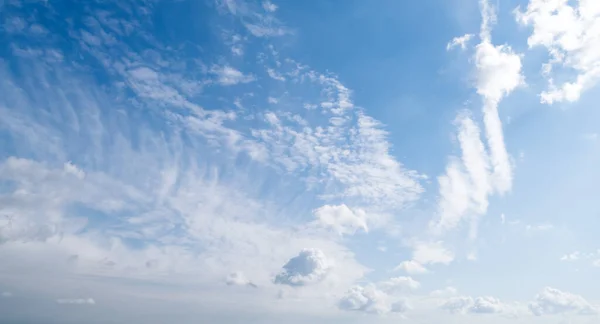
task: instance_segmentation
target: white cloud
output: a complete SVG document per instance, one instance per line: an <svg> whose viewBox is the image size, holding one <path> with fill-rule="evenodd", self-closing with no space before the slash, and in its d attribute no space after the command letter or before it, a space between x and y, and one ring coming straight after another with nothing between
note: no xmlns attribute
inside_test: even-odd
<svg viewBox="0 0 600 324"><path fill-rule="evenodd" d="M358 311L376 314L384 314L391 311L391 306L389 302L389 297L383 292L379 290L373 285L369 285L365 287L359 286L352 287L338 302L338 307L343 310L352 311Z"/></svg>
<svg viewBox="0 0 600 324"><path fill-rule="evenodd" d="M77 298L73 299L58 299L55 301L59 304L67 304L86 305L92 305L96 304L95 300L92 298Z"/></svg>
<svg viewBox="0 0 600 324"><path fill-rule="evenodd" d="M451 263L454 259L454 253L447 249L443 246L443 242L439 241L435 242L419 242L413 245L413 260L420 264L447 264Z"/></svg>
<svg viewBox="0 0 600 324"><path fill-rule="evenodd" d="M1 293L1 295L0 293L1 297L5 298L9 298L13 296L13 294L11 292L5 291Z"/></svg>
<svg viewBox="0 0 600 324"><path fill-rule="evenodd" d="M430 272L423 265L416 261L412 260L407 260L409 261L404 261L399 264L394 270L396 271L401 270L411 275L415 275L427 273Z"/></svg>
<svg viewBox="0 0 600 324"><path fill-rule="evenodd" d="M549 61L543 65L543 73L548 77L548 89L541 93L541 102L550 104L563 101L577 101L584 91L596 85L600 79L600 5L595 1L584 0L575 2L563 1L530 0L526 10L515 9L516 20L523 25L532 27L532 32L528 39L529 48L540 46L545 48L550 56ZM557 66L564 70L571 69L576 72L573 76L557 85L555 79L562 71L554 72Z"/></svg>
<svg viewBox="0 0 600 324"><path fill-rule="evenodd" d="M565 313L574 313L583 315L598 314L598 308L592 305L581 296L566 292L563 292L554 288L546 287L536 296L533 302L529 304L529 308L533 314L538 316Z"/></svg>
<svg viewBox="0 0 600 324"><path fill-rule="evenodd" d="M274 12L278 9L277 5L276 5L271 2L267 0L268 1L263 1L262 5L265 11L270 12Z"/></svg>
<svg viewBox="0 0 600 324"><path fill-rule="evenodd" d="M576 251L569 254L562 256L560 260L563 261L576 261L580 259L581 253L578 251Z"/></svg>
<svg viewBox="0 0 600 324"><path fill-rule="evenodd" d="M526 228L527 231L547 231L552 229L555 227L551 224L540 224L536 225L527 225Z"/></svg>
<svg viewBox="0 0 600 324"><path fill-rule="evenodd" d="M446 297L455 296L457 293L458 292L456 288L452 287L445 287L447 288L432 291L430 294L431 297Z"/></svg>
<svg viewBox="0 0 600 324"><path fill-rule="evenodd" d="M473 299L470 297L452 297L444 302L441 306L441 308L448 311L452 313L458 313L462 314L467 313L474 303Z"/></svg>
<svg viewBox="0 0 600 324"><path fill-rule="evenodd" d="M480 31L480 43L476 46L474 60L476 71L475 87L483 102L483 120L487 149L481 139L480 130L476 123L467 115L461 113L458 118L458 138L462 154L460 161L454 157L450 158L445 174L438 178L440 194L437 220L431 222L430 226L434 233L440 234L456 227L465 219L471 219L470 237L474 238L477 233L477 217L487 212L489 196L495 193L503 194L511 190L513 177L512 165L505 144L501 121L498 112L498 105L503 98L525 82L521 72L521 58L507 45L493 45L491 37L491 29L496 20L494 9L486 0L480 1L482 20Z"/></svg>
<svg viewBox="0 0 600 324"><path fill-rule="evenodd" d="M488 296L480 297L476 298L472 306L469 311L472 313L488 314L495 313L499 313L503 312L505 308L503 304L496 298Z"/></svg>
<svg viewBox="0 0 600 324"><path fill-rule="evenodd" d="M327 275L331 269L331 265L324 253L318 249L304 249L297 256L292 258L284 265L282 270L274 279L274 283L283 285L296 286L303 286L317 283L323 280Z"/></svg>
<svg viewBox="0 0 600 324"><path fill-rule="evenodd" d="M268 103L271 104L276 104L278 103L278 99L273 97L268 97L267 100Z"/></svg>
<svg viewBox="0 0 600 324"><path fill-rule="evenodd" d="M441 308L455 314L464 314L468 313L479 314L488 314L501 313L507 311L507 306L501 302L496 298L488 296L474 298L467 296L463 296L459 297L452 297L446 300L441 306Z"/></svg>
<svg viewBox="0 0 600 324"><path fill-rule="evenodd" d="M463 50L465 50L468 43L473 37L475 35L471 34L465 34L465 35L453 38L447 45L446 50L450 50L456 47L460 47Z"/></svg>
<svg viewBox="0 0 600 324"><path fill-rule="evenodd" d="M585 133L587 134L583 134L582 137L584 140L593 141L599 140L598 139L598 133Z"/></svg>
<svg viewBox="0 0 600 324"><path fill-rule="evenodd" d="M226 86L235 85L241 83L247 83L255 81L255 77L251 75L245 75L238 70L229 66L225 65L226 66L214 66L211 70L212 74L216 75L217 79L216 81L220 84Z"/></svg>
<svg viewBox="0 0 600 324"><path fill-rule="evenodd" d="M313 213L319 225L331 229L340 235L351 235L355 233L359 230L368 231L366 220L366 213L360 209L353 210L344 204L335 206L333 205L325 205L314 210Z"/></svg>
<svg viewBox="0 0 600 324"><path fill-rule="evenodd" d="M420 287L420 283L410 277L400 276L402 277L394 277L382 282L377 285L383 291L389 294L394 294L408 292L416 290Z"/></svg>
<svg viewBox="0 0 600 324"><path fill-rule="evenodd" d="M275 80L282 81L286 81L286 78L278 72L271 68L269 68L268 67L267 72L269 76L270 77Z"/></svg>

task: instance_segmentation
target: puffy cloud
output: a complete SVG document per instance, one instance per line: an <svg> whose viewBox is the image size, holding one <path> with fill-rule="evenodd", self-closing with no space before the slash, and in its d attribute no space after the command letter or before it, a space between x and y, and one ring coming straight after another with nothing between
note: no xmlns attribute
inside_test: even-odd
<svg viewBox="0 0 600 324"><path fill-rule="evenodd" d="M283 266L283 270L275 276L274 283L279 284L293 286L303 286L313 284L319 282L325 278L331 267L324 253L318 249L305 249L300 252L298 256L292 258Z"/></svg>
<svg viewBox="0 0 600 324"><path fill-rule="evenodd" d="M456 288L452 287L445 287L447 288L432 291L430 294L431 297L447 297L456 295L458 291L457 290Z"/></svg>
<svg viewBox="0 0 600 324"><path fill-rule="evenodd" d="M473 304L469 310L472 313L488 313L486 314L495 313L499 313L504 311L504 305L496 298L488 296L480 297L476 298Z"/></svg>
<svg viewBox="0 0 600 324"><path fill-rule="evenodd" d="M400 270L406 272L407 274L414 275L423 274L429 272L423 265L416 261L412 260L407 260L409 261L403 261L393 270L398 271Z"/></svg>
<svg viewBox="0 0 600 324"><path fill-rule="evenodd" d="M564 313L575 313L583 315L598 314L598 308L592 305L585 299L581 296L566 292L564 292L554 288L546 287L540 293L536 295L534 301L529 304L529 308L533 314L539 316L544 315Z"/></svg>
<svg viewBox="0 0 600 324"><path fill-rule="evenodd" d="M532 27L532 32L528 39L529 48L543 47L549 52L550 60L542 66L542 72L548 77L548 89L541 93L541 102L550 104L563 101L577 101L585 90L595 86L600 79L600 6L597 1L584 0L580 1L562 1L530 0L525 12L518 7L515 11L516 20L522 25ZM553 73L557 66L565 70L572 69L575 73L570 80L558 85L555 82Z"/></svg>
<svg viewBox="0 0 600 324"><path fill-rule="evenodd" d="M406 277L400 276L402 277L397 277L391 278L378 284L378 287L382 290L390 294L394 294L398 293L409 292L417 289L420 287L420 283L410 277Z"/></svg>
<svg viewBox="0 0 600 324"><path fill-rule="evenodd" d="M465 50L468 42L472 39L474 35L472 34L465 34L465 35L453 38L447 45L446 50L450 50L456 47L460 47L463 50Z"/></svg>
<svg viewBox="0 0 600 324"><path fill-rule="evenodd" d="M339 205L325 205L313 211L314 216L317 218L317 222L323 227L330 228L341 235L355 234L354 233L359 230L368 231L366 220L366 213L360 209L353 210L344 204Z"/></svg>
<svg viewBox="0 0 600 324"><path fill-rule="evenodd" d="M339 300L338 305L339 309L350 311L360 311L369 313L382 314L387 313L391 311L391 307L388 300L389 298L385 293L379 290L373 285L369 285L365 287L357 286L353 287Z"/></svg>
<svg viewBox="0 0 600 324"><path fill-rule="evenodd" d="M86 305L92 305L96 304L95 300L92 298L78 298L74 299L57 299L56 302L60 304L67 304Z"/></svg>

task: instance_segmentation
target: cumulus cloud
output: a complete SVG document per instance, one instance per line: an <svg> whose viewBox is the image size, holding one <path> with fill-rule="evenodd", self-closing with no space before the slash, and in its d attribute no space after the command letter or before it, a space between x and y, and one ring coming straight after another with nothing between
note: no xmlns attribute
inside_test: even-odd
<svg viewBox="0 0 600 324"><path fill-rule="evenodd" d="M565 101L573 102L578 100L583 92L597 84L600 79L600 7L596 1L558 1L530 0L526 10L516 7L515 12L516 19L521 25L532 27L532 32L528 39L529 48L540 47L545 48L550 56L549 61L543 65L542 71L548 80L548 89L541 93L541 101L548 104ZM572 69L569 80L557 84L554 78L569 69ZM563 68L555 73L556 67Z"/></svg>
<svg viewBox="0 0 600 324"><path fill-rule="evenodd" d="M468 312L468 310L472 307L474 302L472 297L466 297L454 297L449 299L442 304L441 308L448 311L452 313L459 313L463 314Z"/></svg>
<svg viewBox="0 0 600 324"><path fill-rule="evenodd" d="M389 303L389 297L383 292L379 290L373 285L369 285L365 287L359 286L352 287L338 302L338 307L343 310L352 311L360 311L368 313L381 314L390 312L391 306Z"/></svg>
<svg viewBox="0 0 600 324"><path fill-rule="evenodd" d="M418 262L413 260L407 260L409 261L404 261L399 264L394 270L397 271L403 271L407 273L407 274L414 275L423 274L429 272L428 269Z"/></svg>
<svg viewBox="0 0 600 324"><path fill-rule="evenodd" d="M327 275L331 268L331 265L324 253L320 249L305 249L300 252L298 256L291 258L283 267L282 271L275 276L274 283L277 284L295 286L303 286L317 283L323 280Z"/></svg>
<svg viewBox="0 0 600 324"><path fill-rule="evenodd" d="M313 213L319 225L331 229L340 235L351 235L359 230L368 231L366 220L366 212L360 209L353 210L344 204L339 205L325 205L313 211Z"/></svg>
<svg viewBox="0 0 600 324"><path fill-rule="evenodd" d="M546 287L540 293L536 295L534 301L529 304L529 309L533 314L538 316L565 313L573 313L583 315L590 315L598 313L598 307L591 304L584 298L582 296L566 292L564 292L554 288Z"/></svg>

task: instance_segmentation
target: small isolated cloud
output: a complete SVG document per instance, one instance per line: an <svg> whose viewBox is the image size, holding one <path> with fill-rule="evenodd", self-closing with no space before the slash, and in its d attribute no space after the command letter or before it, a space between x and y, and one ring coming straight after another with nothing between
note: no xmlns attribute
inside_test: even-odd
<svg viewBox="0 0 600 324"><path fill-rule="evenodd" d="M94 299L92 298L78 298L74 299L58 299L55 301L59 304L67 304L86 305L93 305L96 303Z"/></svg>
<svg viewBox="0 0 600 324"><path fill-rule="evenodd" d="M382 282L378 285L381 290L389 294L392 294L408 292L416 290L420 287L420 283L410 277L400 276L402 277L394 277Z"/></svg>
<svg viewBox="0 0 600 324"><path fill-rule="evenodd" d="M1 293L1 297L6 298L12 297L13 296L11 292L5 291Z"/></svg>
<svg viewBox="0 0 600 324"><path fill-rule="evenodd" d="M450 50L456 47L460 47L463 50L465 50L468 43L472 38L475 35L471 34L465 34L465 35L458 37L453 38L447 45L446 50Z"/></svg>
<svg viewBox="0 0 600 324"><path fill-rule="evenodd" d="M275 12L278 8L278 6L274 4L270 1L263 1L262 5L265 11L270 12Z"/></svg>
<svg viewBox="0 0 600 324"><path fill-rule="evenodd" d="M267 101L268 101L269 104L276 104L278 103L278 99L273 97L268 97Z"/></svg>
<svg viewBox="0 0 600 324"><path fill-rule="evenodd" d="M359 230L368 231L365 212L361 209L353 210L344 204L339 205L325 205L313 211L313 212L318 224L326 228L329 228L341 235L351 235Z"/></svg>
<svg viewBox="0 0 600 324"><path fill-rule="evenodd" d="M447 264L451 263L454 259L454 254L443 246L443 242L440 241L436 242L420 242L414 245L413 256L413 260L420 264Z"/></svg>
<svg viewBox="0 0 600 324"><path fill-rule="evenodd" d="M529 308L532 313L537 316L566 313L573 313L583 315L590 315L598 313L598 308L592 305L585 299L581 296L566 292L564 292L554 288L546 287L535 297L534 301L529 304Z"/></svg>
<svg viewBox="0 0 600 324"><path fill-rule="evenodd" d="M242 272L238 271L230 273L227 277L226 276L225 282L227 285L232 286L246 286L255 287L257 286L248 279L246 277Z"/></svg>
<svg viewBox="0 0 600 324"><path fill-rule="evenodd" d="M580 259L581 255L582 254L578 251L576 251L569 254L564 255L559 259L562 261L576 261Z"/></svg>
<svg viewBox="0 0 600 324"><path fill-rule="evenodd" d="M229 66L215 66L209 71L217 77L217 82L222 85L227 86L233 85L241 83L248 83L254 81L255 77L251 75L246 75L236 69Z"/></svg>
<svg viewBox="0 0 600 324"><path fill-rule="evenodd" d="M400 270L406 272L407 274L414 275L423 274L429 272L423 265L418 262L413 260L408 260L410 261L403 261L393 270L398 271Z"/></svg>
<svg viewBox="0 0 600 324"><path fill-rule="evenodd" d="M295 286L304 286L314 284L323 280L327 275L331 267L331 266L324 253L318 249L305 249L300 252L298 256L291 258L283 267L282 271L275 276L274 283L277 284Z"/></svg>

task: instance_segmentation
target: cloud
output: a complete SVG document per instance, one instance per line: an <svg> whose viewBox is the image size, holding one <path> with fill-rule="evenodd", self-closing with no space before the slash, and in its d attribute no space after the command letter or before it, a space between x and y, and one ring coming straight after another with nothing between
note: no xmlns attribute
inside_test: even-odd
<svg viewBox="0 0 600 324"><path fill-rule="evenodd" d="M408 260L410 261L404 261L399 264L394 270L396 271L401 270L407 273L408 274L413 275L424 274L430 272L423 265L418 262L413 260Z"/></svg>
<svg viewBox="0 0 600 324"><path fill-rule="evenodd" d="M269 76L270 77L275 80L282 81L286 81L286 78L278 72L275 70L271 68L269 68L268 67L267 72Z"/></svg>
<svg viewBox="0 0 600 324"><path fill-rule="evenodd" d="M455 47L459 47L463 50L465 50L468 43L473 37L475 35L471 34L465 34L465 35L458 37L453 38L447 45L446 50L451 50L455 48Z"/></svg>
<svg viewBox="0 0 600 324"><path fill-rule="evenodd" d="M322 251L318 249L304 249L297 256L292 258L283 266L283 270L274 278L274 283L277 284L293 286L304 286L317 283L323 280L327 275L331 269L331 265Z"/></svg>
<svg viewBox="0 0 600 324"><path fill-rule="evenodd" d="M314 210L313 213L319 225L323 227L331 229L340 235L351 235L355 233L359 230L363 230L364 232L368 232L368 229L366 221L366 212L360 209L352 210L344 204L336 206L332 205L325 205Z"/></svg>
<svg viewBox="0 0 600 324"><path fill-rule="evenodd" d="M251 75L245 75L238 70L229 66L215 66L211 69L211 73L217 76L217 82L222 85L226 86L235 85L241 83L247 83L255 81L255 77Z"/></svg>
<svg viewBox="0 0 600 324"><path fill-rule="evenodd" d="M548 81L548 89L541 93L541 102L550 104L565 101L573 102L578 100L584 91L596 85L600 79L600 40L598 30L600 23L600 7L593 1L576 1L578 2L530 0L525 12L519 6L515 10L516 20L522 25L532 27L532 32L528 39L529 48L541 47L545 48L550 56L549 61L543 65L542 70ZM569 80L557 84L554 79L569 70L574 71L569 73ZM558 66L559 72L555 71Z"/></svg>
<svg viewBox="0 0 600 324"><path fill-rule="evenodd" d="M437 219L429 223L433 233L440 234L455 228L465 219L471 219L470 238L477 236L477 217L487 212L489 196L496 193L501 195L511 190L513 178L512 165L505 145L502 125L498 112L498 105L502 99L524 83L524 78L521 73L521 57L506 45L493 45L491 37L491 29L496 20L494 9L486 0L480 1L482 20L480 31L480 42L475 49L474 59L476 76L475 87L483 102L483 114L484 134L487 146L482 141L479 127L468 114L460 113L457 119L458 131L458 139L462 154L461 158L451 157L446 169L446 173L438 178L440 195Z"/></svg>
<svg viewBox="0 0 600 324"><path fill-rule="evenodd" d="M59 304L65 304L84 305L95 305L96 303L94 299L92 298L78 298L74 299L58 299L55 301Z"/></svg>
<svg viewBox="0 0 600 324"><path fill-rule="evenodd" d="M270 12L274 12L278 9L277 5L276 5L269 1L263 1L262 5L265 11Z"/></svg>
<svg viewBox="0 0 600 324"><path fill-rule="evenodd" d="M473 299L470 297L453 297L444 302L441 306L441 308L448 311L452 313L458 313L462 314L467 313L474 303Z"/></svg>
<svg viewBox="0 0 600 324"><path fill-rule="evenodd" d="M389 294L392 294L408 292L416 290L420 287L420 283L410 277L394 277L382 282L377 285L383 291Z"/></svg>
<svg viewBox="0 0 600 324"><path fill-rule="evenodd" d="M413 260L420 264L447 264L451 263L454 259L454 254L443 246L443 242L439 241L435 242L420 242L416 243L413 247Z"/></svg>
<svg viewBox="0 0 600 324"><path fill-rule="evenodd" d="M455 314L464 314L468 313L479 314L488 314L501 313L506 311L506 306L496 298L488 296L475 298L462 296L460 297L451 297L442 304L441 308Z"/></svg>
<svg viewBox="0 0 600 324"><path fill-rule="evenodd" d="M0 296L4 298L9 298L13 296L13 294L11 292L5 291L1 293Z"/></svg>
<svg viewBox="0 0 600 324"><path fill-rule="evenodd" d="M359 286L352 287L338 302L338 307L343 310L350 311L358 311L375 314L384 314L391 311L391 305L389 304L388 297L385 293L379 290L374 285L369 285L365 287Z"/></svg>
<svg viewBox="0 0 600 324"><path fill-rule="evenodd" d="M582 315L590 315L598 313L598 308L592 305L581 296L566 292L564 292L554 288L546 287L535 297L534 301L529 304L529 308L532 313L537 316L567 313L574 313Z"/></svg>
<svg viewBox="0 0 600 324"><path fill-rule="evenodd" d="M248 286L256 288L257 286L248 279L246 277L242 272L238 271L237 272L233 272L228 275L225 280L225 283L230 286Z"/></svg>

